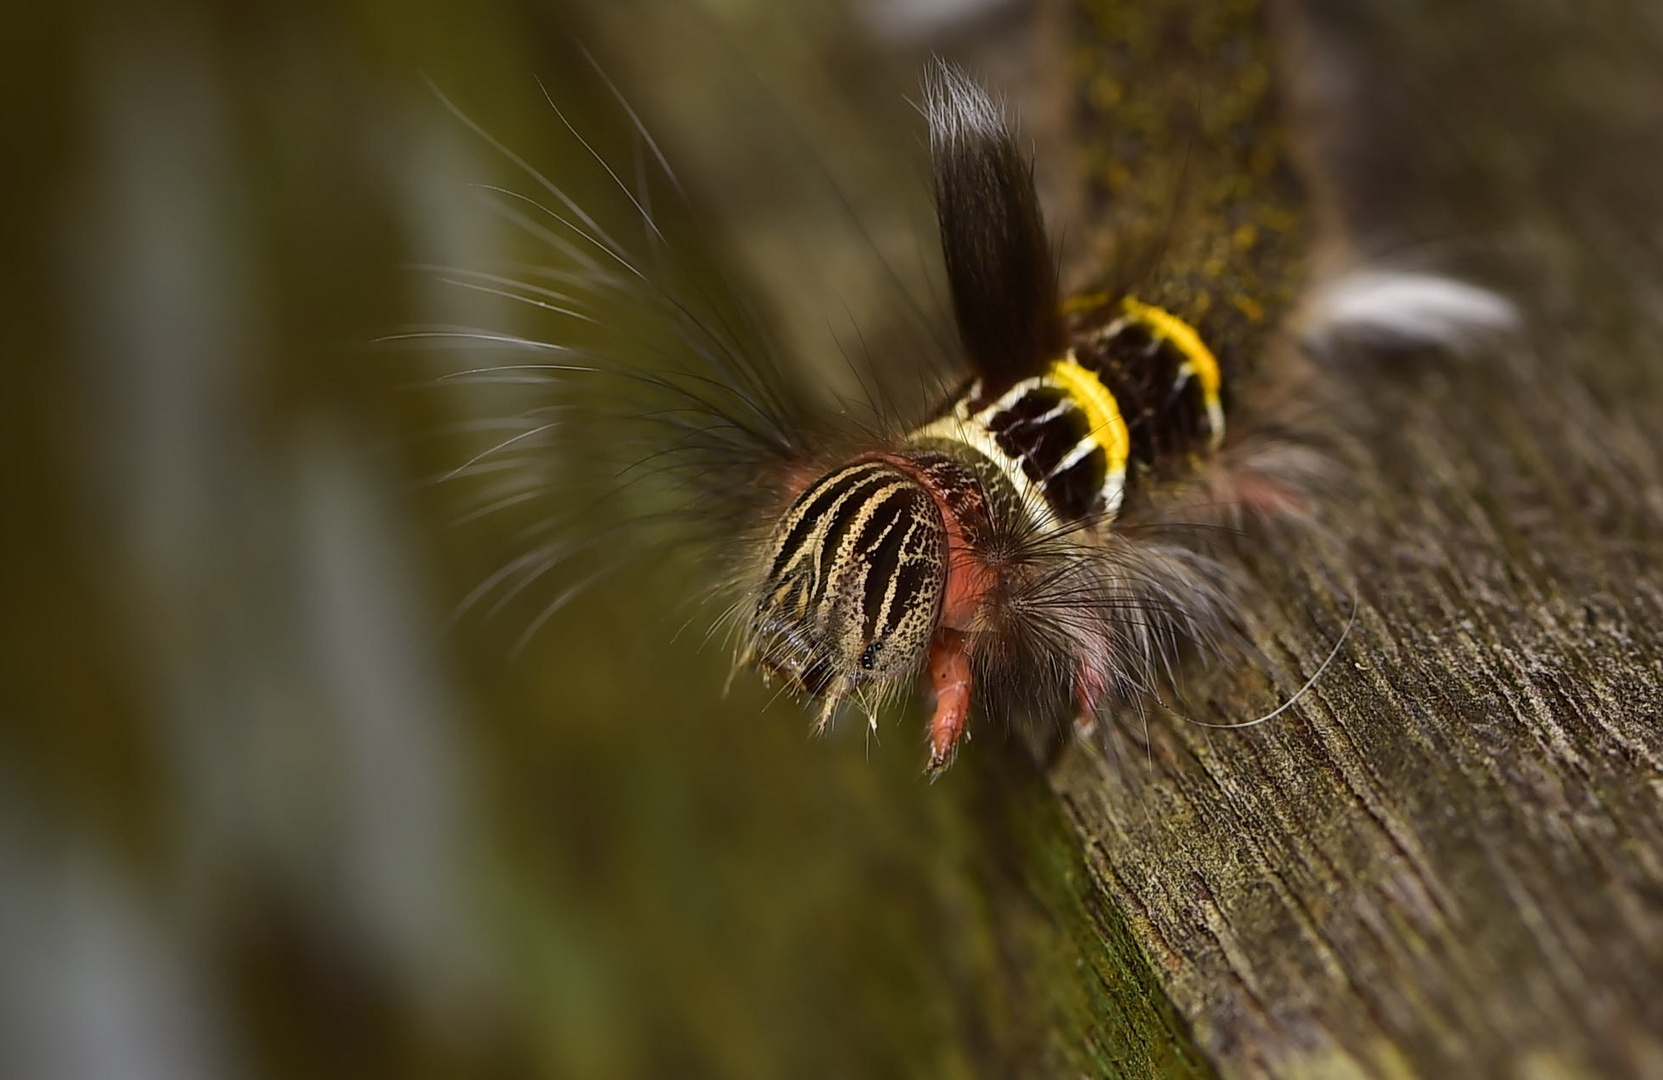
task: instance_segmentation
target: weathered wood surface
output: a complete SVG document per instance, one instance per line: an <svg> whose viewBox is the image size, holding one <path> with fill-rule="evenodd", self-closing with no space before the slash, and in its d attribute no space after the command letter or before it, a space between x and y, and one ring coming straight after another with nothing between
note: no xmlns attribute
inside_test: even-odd
<svg viewBox="0 0 1663 1080"><path fill-rule="evenodd" d="M1335 190L1365 252L1472 273L1521 299L1528 332L1476 356L1362 356L1343 369L1351 493L1325 510L1332 537L1252 554L1262 588L1248 609L1269 664L1197 682L1197 720L1255 716L1306 679L1360 603L1341 655L1301 706L1250 732L1212 732L1157 715L1109 726L1105 754L1074 747L1044 776L998 731L982 730L947 777L924 785L915 721L811 744L801 712L740 681L723 700L724 657L664 609L674 582L618 581L573 606L513 662L504 660L539 607L444 625L448 609L500 566L518 523L459 531L423 479L456 467L431 436L469 415L456 395L419 398L427 359L366 357L360 345L402 323L448 319L455 297L397 266L509 256L462 208L493 159L436 105L421 71L566 183L534 75L606 146L609 95L572 91L574 29L616 72L719 225L778 288L800 269L866 275L850 320L881 353L892 286L846 219L806 243L781 240L824 167L898 264L932 234L905 108L922 56L901 57L888 84L828 5L801 3L815 40L768 33L752 53L822 85L773 84L799 125L751 121L781 106L751 85L721 101L681 91L670 62L742 72L720 30L689 33L665 5L434 2L366 10L200 0L139 12L90 1L10 9L16 167L0 171L16 243L0 246L14 362L0 399L5 600L0 625L0 1071L18 1075L501 1076L1567 1077L1663 1075L1663 811L1659 646L1663 570L1659 319L1663 58L1656 16L1640 3L1317 4L1329 66L1310 73L1337 96ZM1065 15L1036 35L982 46L1072 80ZM819 281L773 299L818 340L843 293ZM1037 110L1026 118L1046 173L1087 135ZM757 166L745 141L789 159L799 173ZM873 214L904 188L923 217ZM759 20L785 4L720 5Z"/></svg>
<svg viewBox="0 0 1663 1080"><path fill-rule="evenodd" d="M1333 112L1323 147L1356 252L1481 276L1520 301L1524 332L1470 356L1376 352L1332 368L1354 444L1343 456L1350 490L1322 511L1328 536L1247 556L1265 592L1253 614L1275 690L1243 675L1192 713L1215 724L1262 714L1316 671L1357 603L1356 622L1332 666L1291 711L1250 731L1215 731L1157 713L1116 726L1103 753L1075 747L1048 778L1087 854L1094 904L1118 913L1210 1068L1225 1077L1663 1076L1663 363L1656 296L1663 197L1653 183L1663 129L1663 38L1643 6L1606 4L1574 15L1552 4L1472 4L1338 12L1307 4L1326 69L1296 73L1318 80Z"/></svg>

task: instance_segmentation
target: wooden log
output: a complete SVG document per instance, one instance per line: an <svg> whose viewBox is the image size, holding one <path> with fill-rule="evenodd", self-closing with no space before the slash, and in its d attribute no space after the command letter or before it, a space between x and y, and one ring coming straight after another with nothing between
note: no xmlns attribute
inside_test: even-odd
<svg viewBox="0 0 1663 1080"><path fill-rule="evenodd" d="M1081 1032L1106 1074L1243 1077L1663 1076L1663 514L1657 314L1659 190L1637 178L1657 175L1663 44L1640 6L1611 4L1574 18L1547 4L1472 4L1457 13L1412 4L1389 13L1304 11L1305 78L1319 78L1330 110L1319 152L1354 259L1398 259L1476 275L1502 287L1521 305L1523 331L1473 355L1374 348L1329 367L1349 444L1345 495L1322 507L1323 535L1285 547L1249 545L1248 561L1263 593L1249 608L1265 669L1208 682L1185 712L1213 724L1256 717L1297 692L1344 633L1337 659L1287 713L1245 731L1214 731L1157 709L1114 725L1103 748L1074 746L1046 777L1084 853L1090 882L1077 901L1100 935L1082 961L1119 995L1159 990L1194 1043L1180 1053L1144 1032L1143 1054L1107 1009ZM1083 2L1061 14L1078 35L1097 33L1108 6ZM1115 132L1081 130L1088 158Z"/></svg>

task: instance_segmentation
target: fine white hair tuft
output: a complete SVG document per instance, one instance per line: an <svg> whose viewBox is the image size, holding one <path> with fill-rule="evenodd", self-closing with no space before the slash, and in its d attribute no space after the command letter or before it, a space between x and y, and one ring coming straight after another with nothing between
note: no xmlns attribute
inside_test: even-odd
<svg viewBox="0 0 1663 1080"><path fill-rule="evenodd" d="M926 70L924 80L925 97L923 110L929 122L932 152L939 154L971 152L986 144L1000 144L1011 141L1010 125L1003 109L980 83L959 66L937 56Z"/></svg>
<svg viewBox="0 0 1663 1080"><path fill-rule="evenodd" d="M1320 350L1346 341L1367 345L1412 346L1437 346L1467 353L1491 337L1517 330L1520 320L1518 309L1510 299L1479 286L1434 274L1391 270L1370 269L1349 272L1316 291L1307 310L1303 337Z"/></svg>

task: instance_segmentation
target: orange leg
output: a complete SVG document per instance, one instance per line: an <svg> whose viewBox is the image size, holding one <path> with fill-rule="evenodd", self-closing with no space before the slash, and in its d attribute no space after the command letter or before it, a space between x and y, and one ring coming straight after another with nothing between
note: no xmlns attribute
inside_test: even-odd
<svg viewBox="0 0 1663 1080"><path fill-rule="evenodd" d="M929 733L930 757L927 771L932 774L938 773L950 763L957 744L964 733L971 699L972 679L968 650L969 634L944 627L937 631L931 645L928 664L931 686L935 696L936 706Z"/></svg>

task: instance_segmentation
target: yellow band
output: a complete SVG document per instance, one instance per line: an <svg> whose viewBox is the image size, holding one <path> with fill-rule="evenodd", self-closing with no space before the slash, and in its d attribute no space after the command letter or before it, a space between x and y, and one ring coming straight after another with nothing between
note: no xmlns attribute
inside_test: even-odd
<svg viewBox="0 0 1663 1080"><path fill-rule="evenodd" d="M1090 437L1104 449L1110 475L1123 471L1129 456L1130 440L1128 429L1114 397L1094 373L1077 363L1071 350L1067 357L1052 363L1047 373L1048 378L1065 391L1085 413L1090 425Z"/></svg>
<svg viewBox="0 0 1663 1080"><path fill-rule="evenodd" d="M1210 398L1217 395L1221 386L1220 367L1215 357L1192 326L1164 310L1128 297L1123 300L1123 307L1128 317L1149 327L1155 336L1172 343L1188 360L1205 395Z"/></svg>

